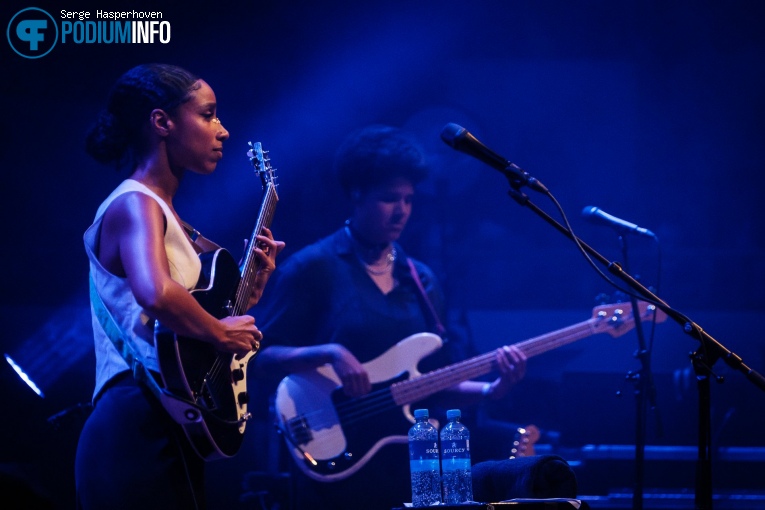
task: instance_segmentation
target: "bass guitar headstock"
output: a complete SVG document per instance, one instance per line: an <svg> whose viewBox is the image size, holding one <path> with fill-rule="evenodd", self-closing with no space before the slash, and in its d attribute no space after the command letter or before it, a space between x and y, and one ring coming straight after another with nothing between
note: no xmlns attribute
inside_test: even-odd
<svg viewBox="0 0 765 510"><path fill-rule="evenodd" d="M628 332L634 328L636 320L644 321L652 320L658 323L664 322L667 318L667 314L660 310L655 305L642 301L638 302L639 315L634 314L630 303L619 303L603 305L594 308L592 318L592 328L594 333L607 333L616 338Z"/></svg>
<svg viewBox="0 0 765 510"><path fill-rule="evenodd" d="M539 439L541 435L540 431L537 426L531 424L524 427L520 427L516 429L515 437L509 458L527 457L536 456L534 446Z"/></svg>

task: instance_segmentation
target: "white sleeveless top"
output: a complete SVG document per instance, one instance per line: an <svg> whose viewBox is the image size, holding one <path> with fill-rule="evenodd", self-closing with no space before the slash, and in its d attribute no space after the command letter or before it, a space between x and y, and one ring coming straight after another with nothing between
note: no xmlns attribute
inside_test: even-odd
<svg viewBox="0 0 765 510"><path fill-rule="evenodd" d="M169 206L157 195L137 180L127 179L120 184L104 201L98 209L93 223L84 234L85 249L89 260L90 273L96 289L107 308L125 335L132 339L133 346L147 367L152 370L160 370L154 344L154 322L137 303L126 278L117 276L106 270L98 260L99 241L103 216L110 204L120 195L130 192L141 192L151 197L162 207L167 225L164 240L172 279L189 290L193 289L197 284L201 269L201 261ZM94 399L106 383L117 374L129 369L122 356L105 333L93 311L93 306L91 302L92 327L94 332L96 364L96 381L93 397Z"/></svg>

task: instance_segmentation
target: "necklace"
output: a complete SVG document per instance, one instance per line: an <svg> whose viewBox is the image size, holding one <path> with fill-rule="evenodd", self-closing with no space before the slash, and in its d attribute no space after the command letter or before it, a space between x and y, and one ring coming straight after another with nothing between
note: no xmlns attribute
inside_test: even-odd
<svg viewBox="0 0 765 510"><path fill-rule="evenodd" d="M397 251L395 246L391 245L390 250L385 257L385 266L379 269L375 267L375 263L368 263L362 254L363 247L359 241L352 233L347 223L344 229L349 237L353 242L355 255L359 261L370 275L377 276L381 276L390 273L397 256ZM372 256L374 254L370 248L366 250L368 256Z"/></svg>
<svg viewBox="0 0 765 510"><path fill-rule="evenodd" d="M361 260L364 265L367 272L372 275L379 276L389 273L395 261L397 256L397 252L395 247L391 247L391 251L385 256L386 263L384 267L380 269L376 269L374 265L364 262L359 255L359 259Z"/></svg>

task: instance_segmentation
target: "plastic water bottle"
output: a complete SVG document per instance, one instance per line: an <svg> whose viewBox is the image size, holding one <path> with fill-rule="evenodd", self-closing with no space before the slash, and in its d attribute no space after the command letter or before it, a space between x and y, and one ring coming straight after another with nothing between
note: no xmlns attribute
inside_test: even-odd
<svg viewBox="0 0 765 510"><path fill-rule="evenodd" d="M447 410L448 423L442 428L440 434L441 443L443 499L444 504L459 504L473 500L470 449L470 434L468 429L461 421L461 412L457 409Z"/></svg>
<svg viewBox="0 0 765 510"><path fill-rule="evenodd" d="M413 412L416 422L410 429L408 433L411 478L412 504L415 508L439 504L441 500L438 437L438 431L428 420L429 414L427 409L418 409Z"/></svg>

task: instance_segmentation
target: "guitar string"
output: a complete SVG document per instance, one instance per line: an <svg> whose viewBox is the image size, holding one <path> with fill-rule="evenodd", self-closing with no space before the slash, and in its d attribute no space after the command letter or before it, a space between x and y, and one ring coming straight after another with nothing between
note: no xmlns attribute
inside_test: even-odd
<svg viewBox="0 0 765 510"><path fill-rule="evenodd" d="M486 373L483 368L488 363L494 363L494 353L491 352L447 368L439 369L426 375L428 381L422 381L420 377L396 383L386 388L375 391L365 396L342 402L335 407L338 417L346 418L341 421L345 424L352 424L368 416L377 414L390 408L400 407L395 402L394 396L403 397L405 401L416 401L433 393L432 387L442 382L453 380L455 375L479 375ZM533 345L522 346L535 340L533 339L516 345L524 351L529 357L539 353L545 352L557 345L564 345L584 336L589 336L590 321L563 330L562 335L537 340ZM303 419L322 415L321 409L300 415ZM328 422L317 422L310 427L318 429L333 425ZM423 392L421 388L427 383L431 386ZM532 349L537 345L542 349Z"/></svg>
<svg viewBox="0 0 765 510"><path fill-rule="evenodd" d="M211 370L208 372L207 383L212 389L212 394L217 395L226 395L231 388L231 384L229 378L229 370L223 371L223 367L231 363L224 358L231 357L227 355L218 354ZM223 422L224 424L235 425L239 424L241 420L235 411L233 417L218 416L214 413L210 413L212 417ZM220 406L217 410L227 411L232 408L228 406ZM236 404L233 409L236 410ZM207 409L209 413L212 410Z"/></svg>
<svg viewBox="0 0 765 510"><path fill-rule="evenodd" d="M238 286L235 309L235 314L240 314L244 312L244 308L249 298L245 291L249 291L253 280L257 273L252 266L248 265L246 269L246 273L243 277L243 282ZM255 232L260 233L264 225L270 222L275 206L275 197L273 183L267 187L266 196L263 207L264 212L264 216L257 226ZM253 244L256 238L253 235Z"/></svg>
<svg viewBox="0 0 765 510"><path fill-rule="evenodd" d="M217 395L222 394L230 385L228 378L229 372L222 369L226 366L231 364L220 354L217 354L215 359L208 371L206 377L206 384L212 388L212 392ZM245 290L250 288L255 273L250 266L243 275L242 280L238 286L235 295L235 302L233 306L233 315L241 315L244 311L245 302L243 298L245 295ZM269 183L267 188L263 206L264 214L256 227L255 232L260 232L264 223L266 223L273 215L275 195L273 183ZM201 388L197 390L197 398L203 393ZM239 422L236 418L232 423ZM221 377L222 373L227 377ZM225 358L229 357L228 353Z"/></svg>
<svg viewBox="0 0 765 510"><path fill-rule="evenodd" d="M545 335L514 344L529 357L537 355L597 333L595 326L602 322L613 320L603 317L594 317L586 321L562 329L551 335ZM485 373L484 369L474 370L479 366L494 362L494 353L488 353L451 367L437 370L428 374L427 382L441 379L437 382L452 381L455 375L460 374L462 380ZM431 382L431 387L423 392L419 390L427 383L419 378L415 378L399 383L395 383L388 388L395 402L395 397L403 397L404 401L411 402L421 399L433 393L432 386L439 386ZM379 403L363 398L352 401L347 401L348 406L338 405L339 410L338 415L347 407L351 408L350 412L344 412L343 416L347 418L347 423L353 423L359 419L359 412L362 418L370 413L380 412ZM626 319L612 323L616 325L628 325L635 321L631 313ZM370 401L373 405L378 404L378 408L367 406Z"/></svg>
<svg viewBox="0 0 765 510"><path fill-rule="evenodd" d="M455 375L460 375L461 377L486 373L483 369L475 369L494 362L494 352L483 355L452 367L438 370L428 374L427 381L431 385L424 393L419 389L426 383L418 377L410 380L395 383L389 387L369 394L369 395L340 403L336 408L338 414L345 418L344 423L351 424L366 416L376 414L390 407L388 393L392 397L396 396L403 397L405 401L415 401L433 393L432 388L442 382L453 380ZM319 423L316 428L320 428L323 424ZM302 416L310 416L310 413Z"/></svg>
<svg viewBox="0 0 765 510"><path fill-rule="evenodd" d="M416 378L392 385L390 389L405 401L411 402L424 397L433 393L432 386L448 386L457 374L464 376L468 375L473 376L482 375L494 369L495 357L495 352L490 352L480 356L452 366L436 370L428 374L427 382ZM582 336L589 328L581 325L577 328L567 328L555 335L515 344L529 357L546 351L557 346L573 341ZM422 387L428 385L423 392Z"/></svg>
<svg viewBox="0 0 765 510"><path fill-rule="evenodd" d="M521 349L527 356L532 357L563 345L567 344L594 334L591 327L600 320L596 318L577 324L559 330L555 336L549 339L541 339L544 337L536 337L541 340L531 339L521 342L516 346Z"/></svg>
<svg viewBox="0 0 765 510"><path fill-rule="evenodd" d="M245 311L244 307L248 304L249 298L248 292L250 291L251 284L257 273L251 264L246 263L253 259L246 260L245 274L243 274L242 281L238 287L236 293L234 308L234 315L239 315ZM275 196L273 183L268 185L266 192L266 197L263 204L264 216L258 223L255 230L256 235L260 232L265 224L270 223L275 206ZM251 243L255 243L255 235Z"/></svg>
<svg viewBox="0 0 765 510"><path fill-rule="evenodd" d="M417 378L395 383L388 387L365 396L341 403L336 406L337 413L345 418L344 424L354 424L359 420L392 408L388 402L393 401L396 408L395 397L404 397L404 401L412 402L434 393L431 387L423 393L419 389L426 383L418 376ZM554 334L537 337L515 344L519 348L529 357L537 355L597 333L595 326L599 323L613 320L598 316L577 324L562 329ZM436 378L451 381L456 373L476 375L482 375L485 371L471 372L478 365L484 366L487 361L493 362L493 353L488 353L451 367L437 370L428 374L427 383ZM631 324L635 320L631 313L622 320L613 324L618 326ZM309 418L314 414L318 415L322 411L314 411L301 415L302 419ZM332 423L317 423L314 428L329 427Z"/></svg>
<svg viewBox="0 0 765 510"><path fill-rule="evenodd" d="M230 385L228 378L228 370L224 371L224 367L231 364L228 360L223 358L229 358L228 354L224 356L218 354L209 371L207 377L207 383L213 390L216 395L222 394ZM248 267L237 289L233 311L234 316L243 313L245 289L249 289L255 272L249 267ZM262 230L262 226L273 215L274 203L273 185L268 185L266 192L266 196L263 207L264 213L263 217L256 227L255 232Z"/></svg>
<svg viewBox="0 0 765 510"><path fill-rule="evenodd" d="M234 308L234 315L239 315L246 310L240 310L245 304L245 290L249 290L253 273L251 265L247 264L246 273L242 275L243 277L237 289ZM273 212L272 197L273 199L273 181L266 186L266 195L263 204L264 215L271 215ZM260 217L254 231L251 244L248 248L249 253L252 253L253 245L255 242L255 236L261 232L264 221L264 217ZM247 302L250 296L246 296ZM245 262L250 262L251 258Z"/></svg>

